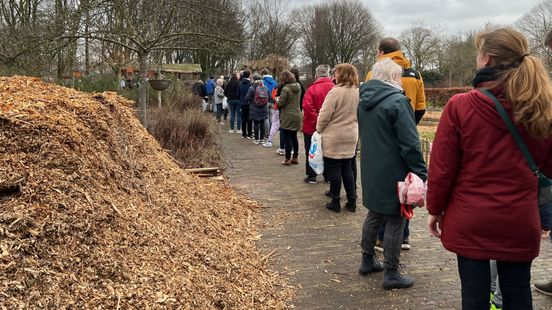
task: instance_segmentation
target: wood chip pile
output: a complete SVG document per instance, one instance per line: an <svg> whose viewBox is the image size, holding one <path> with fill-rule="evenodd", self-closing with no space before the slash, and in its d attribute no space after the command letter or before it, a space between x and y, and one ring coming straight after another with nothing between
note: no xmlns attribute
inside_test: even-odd
<svg viewBox="0 0 552 310"><path fill-rule="evenodd" d="M260 238L252 223L259 205L238 195L224 183L201 180L182 171L146 131L135 117L132 103L112 93L89 94L45 83L33 78L0 78L0 309L220 309L281 309L286 307L292 292L282 278L267 269L267 257L259 252L254 242Z"/></svg>

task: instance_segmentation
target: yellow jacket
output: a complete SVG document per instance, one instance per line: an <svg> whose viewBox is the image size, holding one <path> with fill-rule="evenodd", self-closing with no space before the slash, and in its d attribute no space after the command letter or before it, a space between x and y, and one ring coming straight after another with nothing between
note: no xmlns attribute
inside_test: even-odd
<svg viewBox="0 0 552 310"><path fill-rule="evenodd" d="M421 76L418 72L410 68L410 63L403 55L401 51L396 51L391 53L382 55L379 59L386 58L390 58L396 63L402 67L405 71L402 80L402 86L405 92L405 94L409 99L414 111L422 111L426 109L426 99L425 97L423 80ZM370 80L372 76L372 72L368 72L366 77L366 81Z"/></svg>

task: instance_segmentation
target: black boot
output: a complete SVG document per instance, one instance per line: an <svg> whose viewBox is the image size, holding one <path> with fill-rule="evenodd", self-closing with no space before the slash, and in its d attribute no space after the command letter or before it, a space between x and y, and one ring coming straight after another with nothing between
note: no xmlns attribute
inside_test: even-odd
<svg viewBox="0 0 552 310"><path fill-rule="evenodd" d="M545 294L549 296L552 296L552 281L547 281L549 282L535 283L534 285L536 290L541 293Z"/></svg>
<svg viewBox="0 0 552 310"><path fill-rule="evenodd" d="M370 273L379 272L383 271L385 269L382 263L378 261L375 255L362 254L362 261L361 265L359 269L359 274L364 275L366 275Z"/></svg>
<svg viewBox="0 0 552 310"><path fill-rule="evenodd" d="M356 198L348 198L348 200L345 206L346 210L350 212L356 212Z"/></svg>
<svg viewBox="0 0 552 310"><path fill-rule="evenodd" d="M414 282L412 278L407 276L404 276L400 274L399 270L395 269L394 270L390 269L385 270L384 278L383 287L388 290L393 289L408 288L413 286Z"/></svg>
<svg viewBox="0 0 552 310"><path fill-rule="evenodd" d="M341 212L340 199L338 198L332 198L332 200L331 202L326 204L326 208L337 213Z"/></svg>

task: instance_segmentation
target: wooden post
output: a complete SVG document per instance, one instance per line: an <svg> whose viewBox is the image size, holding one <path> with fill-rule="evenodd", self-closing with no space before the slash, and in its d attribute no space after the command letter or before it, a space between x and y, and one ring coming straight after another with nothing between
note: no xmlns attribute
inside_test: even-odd
<svg viewBox="0 0 552 310"><path fill-rule="evenodd" d="M157 91L158 95L158 107L161 108L162 104L162 93L161 91Z"/></svg>

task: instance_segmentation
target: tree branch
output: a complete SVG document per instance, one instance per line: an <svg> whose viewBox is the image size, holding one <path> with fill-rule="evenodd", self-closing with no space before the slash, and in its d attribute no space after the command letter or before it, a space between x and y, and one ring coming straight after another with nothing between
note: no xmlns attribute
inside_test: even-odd
<svg viewBox="0 0 552 310"><path fill-rule="evenodd" d="M65 35L67 36L62 36L55 39L52 41L56 41L66 39L73 39L86 38L94 40L98 40L102 41L119 45L137 53L145 52L147 50L143 49L139 49L132 47L129 45L117 40L99 36L89 35Z"/></svg>

